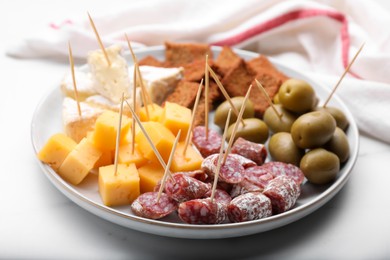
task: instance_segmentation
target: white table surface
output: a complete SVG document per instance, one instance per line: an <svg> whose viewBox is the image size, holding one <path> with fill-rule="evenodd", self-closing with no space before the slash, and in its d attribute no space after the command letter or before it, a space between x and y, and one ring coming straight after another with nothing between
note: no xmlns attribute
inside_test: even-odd
<svg viewBox="0 0 390 260"><path fill-rule="evenodd" d="M143 233L124 228L106 221L89 213L72 202L56 189L42 173L34 157L30 139L30 123L35 106L47 91L56 86L68 67L67 60L20 60L7 57L4 53L6 46L50 21L66 18L67 14L76 15L86 15L86 12L97 13L121 1L28 1L0 1L0 48L1 52L0 65L0 141L0 181L0 258L43 258L144 259L183 259L187 258L202 259L214 258L233 259L386 259L390 259L390 145L362 135L358 159L349 181L333 199L318 210L300 220L281 228L258 234L244 237L215 240L192 240L163 237ZM389 8L389 2L378 1Z"/></svg>

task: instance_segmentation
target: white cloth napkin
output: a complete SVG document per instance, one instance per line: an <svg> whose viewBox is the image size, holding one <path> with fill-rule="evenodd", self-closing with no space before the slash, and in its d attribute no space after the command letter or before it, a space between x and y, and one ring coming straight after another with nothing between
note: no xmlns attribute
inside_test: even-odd
<svg viewBox="0 0 390 260"><path fill-rule="evenodd" d="M269 56L294 69L305 73L332 88L362 43L365 42L365 47L352 67L351 71L343 81L337 93L350 109L354 116L361 131L386 142L390 142L390 14L370 1L354 0L287 1L277 0L216 0L212 1L150 0L149 1L129 2L128 6L120 6L116 11L100 16L92 16L106 47L117 42L125 46L124 36L125 32L133 43L133 48L162 44L166 41L188 41L231 46L255 51ZM87 16L76 20L66 20L58 24L52 24L8 49L8 55L21 58L64 57L68 55L67 42L71 41L74 57L85 58L89 50L99 48Z"/></svg>

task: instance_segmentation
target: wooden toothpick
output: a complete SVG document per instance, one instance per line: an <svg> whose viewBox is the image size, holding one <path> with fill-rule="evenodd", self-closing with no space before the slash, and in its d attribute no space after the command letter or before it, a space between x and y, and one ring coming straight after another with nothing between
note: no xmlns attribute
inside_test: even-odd
<svg viewBox="0 0 390 260"><path fill-rule="evenodd" d="M192 132L195 120L196 113L198 106L201 94L202 89L203 79L202 79L199 85L195 101L192 111L192 116L189 128L186 136L185 143L183 151L183 155L185 158L186 154L187 148L190 142L190 139Z"/></svg>
<svg viewBox="0 0 390 260"><path fill-rule="evenodd" d="M209 96L209 79L208 60L208 56L206 53L205 70L205 136L207 141L208 139L209 120L209 102L208 104Z"/></svg>
<svg viewBox="0 0 390 260"><path fill-rule="evenodd" d="M166 164L161 155L158 151L156 147L151 139L149 135L143 126L139 118L127 100L125 100L125 101L129 108L132 114L144 135L149 143L155 154L160 163L163 167L164 169L166 168ZM169 172L168 173L171 177L171 173Z"/></svg>
<svg viewBox="0 0 390 260"><path fill-rule="evenodd" d="M211 67L209 66L208 65L208 69L210 73L220 90L224 96L226 100L227 100L236 116L238 117L239 112L235 106L234 105L229 95L226 90L223 86L218 77ZM242 118L241 122L245 127L245 123L243 119Z"/></svg>
<svg viewBox="0 0 390 260"><path fill-rule="evenodd" d="M231 113L232 109L229 109L227 120L225 123L224 133L223 133L221 146L220 149L218 159L216 171L214 175L214 180L212 188L211 197L211 201L212 203L215 195L215 191L217 186L219 175L220 170L222 165L222 157L224 149L226 137L227 135Z"/></svg>
<svg viewBox="0 0 390 260"><path fill-rule="evenodd" d="M160 187L158 193L157 199L157 203L158 203L162 192L165 186L166 181L171 164L176 150L176 147L180 138L181 132L181 130L179 130L172 148L169 159L168 160L164 173Z"/></svg>
<svg viewBox="0 0 390 260"><path fill-rule="evenodd" d="M145 100L143 101L144 103L145 109L148 110L147 105L153 103L151 98L145 87L143 79L139 66L138 60L133 50L129 39L127 35L128 34L125 34L126 42L127 40L128 47L131 53L133 61L134 66L136 66L137 73L139 82L140 82L141 90L144 94ZM149 114L147 110L147 116L149 119ZM154 111L154 107L152 104L152 108Z"/></svg>
<svg viewBox="0 0 390 260"><path fill-rule="evenodd" d="M93 20L89 13L88 14L89 20L91 25L93 29L98 42L100 47L101 48L106 60L109 67L111 66L111 62L106 51L104 46L102 42L100 37Z"/></svg>
<svg viewBox="0 0 390 260"><path fill-rule="evenodd" d="M114 174L116 177L117 173L118 163L119 147L120 143L121 127L123 110L124 94L125 93L122 93L120 110L119 115L119 120L117 132L116 139L115 155L114 160Z"/></svg>
<svg viewBox="0 0 390 260"><path fill-rule="evenodd" d="M134 77L133 88L133 110L136 111L136 70L134 66L133 77ZM131 152L132 156L134 154L135 146L135 122L136 122L134 117L132 117L132 137Z"/></svg>
<svg viewBox="0 0 390 260"><path fill-rule="evenodd" d="M71 45L69 41L68 43L69 55L69 59L71 71L72 78L74 91L75 99L76 100L79 117L83 116L82 115L79 98L76 81L74 67L74 62Z"/></svg>
<svg viewBox="0 0 390 260"><path fill-rule="evenodd" d="M328 103L337 89L343 79L348 72L350 68L356 59L358 55L359 55L365 44L366 43L363 43L357 52L354 56L353 58L346 68L344 72L335 86L329 96L325 102L323 106L325 108Z"/></svg>
<svg viewBox="0 0 390 260"><path fill-rule="evenodd" d="M223 160L223 164L226 162L228 154L230 153L230 150L232 146L236 133L238 129L238 123L241 119L244 111L245 109L245 105L249 97L252 87L252 85L250 85L246 94L244 100L240 109L239 115L233 128L229 141L228 146L225 152Z"/></svg>
<svg viewBox="0 0 390 260"><path fill-rule="evenodd" d="M273 103L268 94L260 82L256 79L255 80L256 84L259 89L264 95L268 103L274 111L277 116L278 116L279 120L281 120L282 116L276 109Z"/></svg>

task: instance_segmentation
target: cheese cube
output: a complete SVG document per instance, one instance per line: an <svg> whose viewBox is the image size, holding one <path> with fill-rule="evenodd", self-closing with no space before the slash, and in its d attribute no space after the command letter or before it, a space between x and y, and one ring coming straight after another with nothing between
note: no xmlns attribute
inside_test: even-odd
<svg viewBox="0 0 390 260"><path fill-rule="evenodd" d="M152 162L154 163L149 163L142 166L138 168L138 171L140 179L140 192L143 193L153 191L156 186L162 178L164 174L164 170L161 164L160 163Z"/></svg>
<svg viewBox="0 0 390 260"><path fill-rule="evenodd" d="M158 122L160 119L163 109L162 107L154 103L152 104L147 105L149 116L148 118L148 115L146 111L146 107L144 106L140 109L139 114L140 120L143 121L153 121Z"/></svg>
<svg viewBox="0 0 390 260"><path fill-rule="evenodd" d="M37 156L43 162L47 164L52 167L56 172L60 166L63 162L67 155L76 147L77 143L72 139L63 133L57 133L50 137L44 146L39 152Z"/></svg>
<svg viewBox="0 0 390 260"><path fill-rule="evenodd" d="M99 149L103 151L114 150L116 146L116 139L117 131L119 123L119 113L107 110L97 118L94 129L92 139L95 146ZM127 136L129 130L131 125L131 120L123 114L122 116L122 120L120 138L120 142L121 144L127 140L126 136Z"/></svg>
<svg viewBox="0 0 390 260"><path fill-rule="evenodd" d="M79 69L75 68L75 76L77 85L77 89L79 101L83 101L84 100L88 97L96 94L97 93L94 87L93 81L90 73L89 72L85 72ZM75 93L74 89L72 73L69 71L69 72L65 74L60 86L62 93L66 96L75 99Z"/></svg>
<svg viewBox="0 0 390 260"><path fill-rule="evenodd" d="M176 136L179 130L181 129L181 133L180 140L181 141L185 140L191 121L191 110L188 108L175 103L169 102L165 102L165 103L161 117L160 122L172 132Z"/></svg>
<svg viewBox="0 0 390 260"><path fill-rule="evenodd" d="M113 164L99 168L99 192L104 204L107 206L114 206L127 205L132 203L140 194L140 180L136 166L133 164L128 165L122 164L117 164L117 171L115 175L115 167Z"/></svg>
<svg viewBox="0 0 390 260"><path fill-rule="evenodd" d="M167 162L175 139L175 136L165 127L161 123L150 121L152 122L146 122L142 123L142 124L164 161ZM150 144L142 131L141 131L136 134L135 140L138 146L144 157L155 162L159 162Z"/></svg>
<svg viewBox="0 0 390 260"><path fill-rule="evenodd" d="M100 167L109 165L114 163L114 156L113 156L111 151L103 151L101 156L95 164L93 168L96 169L98 169Z"/></svg>
<svg viewBox="0 0 390 260"><path fill-rule="evenodd" d="M187 148L185 157L183 154L184 146L185 142L180 142L176 147L176 148L170 169L174 172L190 171L197 170L201 169L201 163L202 165L203 158L197 150L195 150L190 144Z"/></svg>
<svg viewBox="0 0 390 260"><path fill-rule="evenodd" d="M118 158L118 162L122 164L129 164L134 163L138 168L147 162L147 159L143 157L143 156L139 149L137 144L134 145L134 151L132 154L132 144L131 143L127 144L126 144L119 147Z"/></svg>
<svg viewBox="0 0 390 260"><path fill-rule="evenodd" d="M87 138L83 138L75 147L67 156L58 170L59 175L64 179L72 184L77 185L86 177L89 172L94 166L101 156L102 152L96 148L89 142Z"/></svg>

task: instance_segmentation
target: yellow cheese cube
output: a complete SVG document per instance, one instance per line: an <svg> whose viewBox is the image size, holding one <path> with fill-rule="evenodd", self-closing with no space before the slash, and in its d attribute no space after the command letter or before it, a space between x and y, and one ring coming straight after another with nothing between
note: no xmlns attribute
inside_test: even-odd
<svg viewBox="0 0 390 260"><path fill-rule="evenodd" d="M161 164L155 162L153 163L149 163L144 165L139 168L138 167L138 171L140 179L140 189L141 193L150 192L148 191L153 191L156 186L158 183L162 178L164 174L164 170Z"/></svg>
<svg viewBox="0 0 390 260"><path fill-rule="evenodd" d="M186 155L184 157L183 154L184 146L184 142L180 142L176 147L175 153L172 162L171 167L170 169L174 172L187 171L191 171L201 169L201 165L203 160L203 158L198 151L194 149L191 145L188 146L186 151Z"/></svg>
<svg viewBox="0 0 390 260"><path fill-rule="evenodd" d="M39 152L37 156L43 162L50 165L56 172L60 166L63 162L67 155L76 147L77 143L73 139L62 133L57 133L50 137L44 146Z"/></svg>
<svg viewBox="0 0 390 260"><path fill-rule="evenodd" d="M175 139L175 136L165 127L160 123L150 121L152 122L146 122L142 123L145 129L164 161L167 162ZM136 135L135 139L138 146L144 157L155 162L159 162L150 144L141 130Z"/></svg>
<svg viewBox="0 0 390 260"><path fill-rule="evenodd" d="M67 181L75 185L79 184L87 175L94 166L101 156L102 152L96 148L89 142L87 138L83 138L68 155L63 162L58 170L59 175Z"/></svg>
<svg viewBox="0 0 390 260"><path fill-rule="evenodd" d="M93 168L96 169L100 167L109 165L114 163L114 156L113 156L111 151L103 151L101 156L95 164Z"/></svg>
<svg viewBox="0 0 390 260"><path fill-rule="evenodd" d="M163 108L160 106L154 103L152 104L147 105L149 116L148 118L148 115L146 111L146 107L145 106L141 108L139 112L139 116L141 121L159 121L162 113L163 112Z"/></svg>
<svg viewBox="0 0 390 260"><path fill-rule="evenodd" d="M99 149L103 151L114 150L116 145L116 139L117 131L119 123L119 113L107 110L97 118L95 125L95 130L94 128L92 139L95 146ZM121 127L120 142L126 142L126 137L131 126L131 120L126 116L122 114L122 122Z"/></svg>
<svg viewBox="0 0 390 260"><path fill-rule="evenodd" d="M99 192L104 204L107 206L114 206L127 205L132 203L140 194L140 180L136 166L133 164L128 165L122 164L117 164L117 171L115 175L115 167L113 164L99 168Z"/></svg>
<svg viewBox="0 0 390 260"><path fill-rule="evenodd" d="M132 154L132 144L130 143L131 144L126 144L119 147L118 158L118 162L122 164L127 164L134 163L138 168L147 162L147 159L143 157L142 153L139 151L138 144L134 144L134 151Z"/></svg>
<svg viewBox="0 0 390 260"><path fill-rule="evenodd" d="M172 132L176 136L179 130L181 129L180 141L184 141L186 137L191 121L191 110L188 108L175 103L169 102L165 102L162 115L161 114L160 122Z"/></svg>

